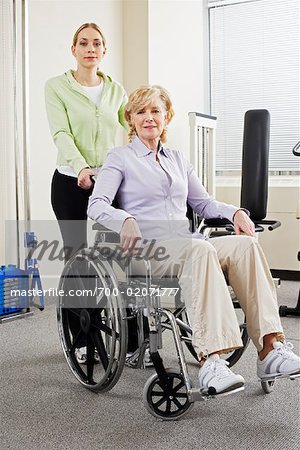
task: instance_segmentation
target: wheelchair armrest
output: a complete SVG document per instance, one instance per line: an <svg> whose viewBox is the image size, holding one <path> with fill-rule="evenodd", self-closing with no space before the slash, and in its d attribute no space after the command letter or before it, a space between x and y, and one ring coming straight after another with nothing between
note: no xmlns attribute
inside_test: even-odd
<svg viewBox="0 0 300 450"><path fill-rule="evenodd" d="M203 224L209 228L220 228L229 227L233 227L233 226L232 222L225 218L221 218L223 219L215 218L217 219L205 219Z"/></svg>
<svg viewBox="0 0 300 450"><path fill-rule="evenodd" d="M230 235L235 233L233 224L227 219L225 218L221 219L217 218L215 219L205 219L204 221L204 225L200 228L200 233L202 233L208 228L223 228L224 230L212 232L211 236L217 236Z"/></svg>
<svg viewBox="0 0 300 450"><path fill-rule="evenodd" d="M101 224L97 222L96 222L92 225L92 229L98 231L112 231L110 230Z"/></svg>
<svg viewBox="0 0 300 450"><path fill-rule="evenodd" d="M92 227L92 229L97 231L96 239L96 242L117 243L121 242L120 241L120 237L119 234L107 228L101 224L99 223L94 223Z"/></svg>

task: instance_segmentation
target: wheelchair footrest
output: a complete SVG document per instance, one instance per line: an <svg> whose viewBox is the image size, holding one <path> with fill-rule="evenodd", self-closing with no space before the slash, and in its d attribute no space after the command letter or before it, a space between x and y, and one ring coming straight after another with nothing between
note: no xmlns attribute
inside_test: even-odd
<svg viewBox="0 0 300 450"><path fill-rule="evenodd" d="M217 394L212 395L206 394L201 393L199 389L200 388L192 388L189 397L191 402L200 401L206 401L210 399L215 399L220 397L224 397L230 395L243 391L246 387L242 386L235 389L225 392Z"/></svg>
<svg viewBox="0 0 300 450"><path fill-rule="evenodd" d="M298 373L297 373L286 375L282 375L270 377L269 378L259 379L260 382L274 382L281 379L285 379L289 378L290 380L294 380L298 378L300 378L300 372Z"/></svg>

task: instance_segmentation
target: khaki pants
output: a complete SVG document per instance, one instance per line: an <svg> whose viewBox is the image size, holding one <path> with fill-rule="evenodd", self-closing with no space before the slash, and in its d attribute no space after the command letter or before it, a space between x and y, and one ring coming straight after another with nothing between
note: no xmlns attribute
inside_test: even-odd
<svg viewBox="0 0 300 450"><path fill-rule="evenodd" d="M218 351L242 347L238 323L224 275L233 289L246 316L248 333L259 352L263 346L263 336L272 333L278 333L282 339L282 328L279 316L275 289L263 251L255 238L244 236L227 236L214 238L208 241L197 239L172 240L160 242L156 245L164 248L168 257L163 261L151 260L152 276L161 277L177 276L187 308L191 314L193 333L193 343L199 357Z"/></svg>

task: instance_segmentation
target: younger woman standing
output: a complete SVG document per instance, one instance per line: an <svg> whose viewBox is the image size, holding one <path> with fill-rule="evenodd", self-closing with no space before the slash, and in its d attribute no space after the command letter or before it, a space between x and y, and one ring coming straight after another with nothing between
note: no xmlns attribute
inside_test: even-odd
<svg viewBox="0 0 300 450"><path fill-rule="evenodd" d="M110 77L99 70L99 65L106 52L106 40L102 31L96 23L84 23L75 33L71 50L77 62L77 68L47 81L45 88L46 107L51 133L58 150L57 166L52 179L51 202L63 236L65 260L69 259L79 248L86 246L87 237L86 224L88 199L92 192L93 182L91 178L104 163L108 150L115 146L115 139L118 123L125 127L124 110L127 98L124 88Z"/></svg>

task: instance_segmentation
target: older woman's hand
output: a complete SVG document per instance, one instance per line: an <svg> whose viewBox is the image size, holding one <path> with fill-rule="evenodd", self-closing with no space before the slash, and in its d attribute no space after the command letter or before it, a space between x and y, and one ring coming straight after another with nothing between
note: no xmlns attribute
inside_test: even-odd
<svg viewBox="0 0 300 450"><path fill-rule="evenodd" d="M255 233L255 225L244 210L240 209L241 210L237 210L234 216L233 220L235 232L239 236L243 231L246 235L254 237Z"/></svg>
<svg viewBox="0 0 300 450"><path fill-rule="evenodd" d="M121 229L120 236L120 242L124 252L124 255L128 255L133 256L139 253L139 250L141 246L141 242L142 236L138 225L135 219L130 217L125 220Z"/></svg>
<svg viewBox="0 0 300 450"><path fill-rule="evenodd" d="M78 186L85 190L87 190L91 188L93 184L91 177L92 176L96 175L95 171L89 168L85 168L81 170L78 176Z"/></svg>

